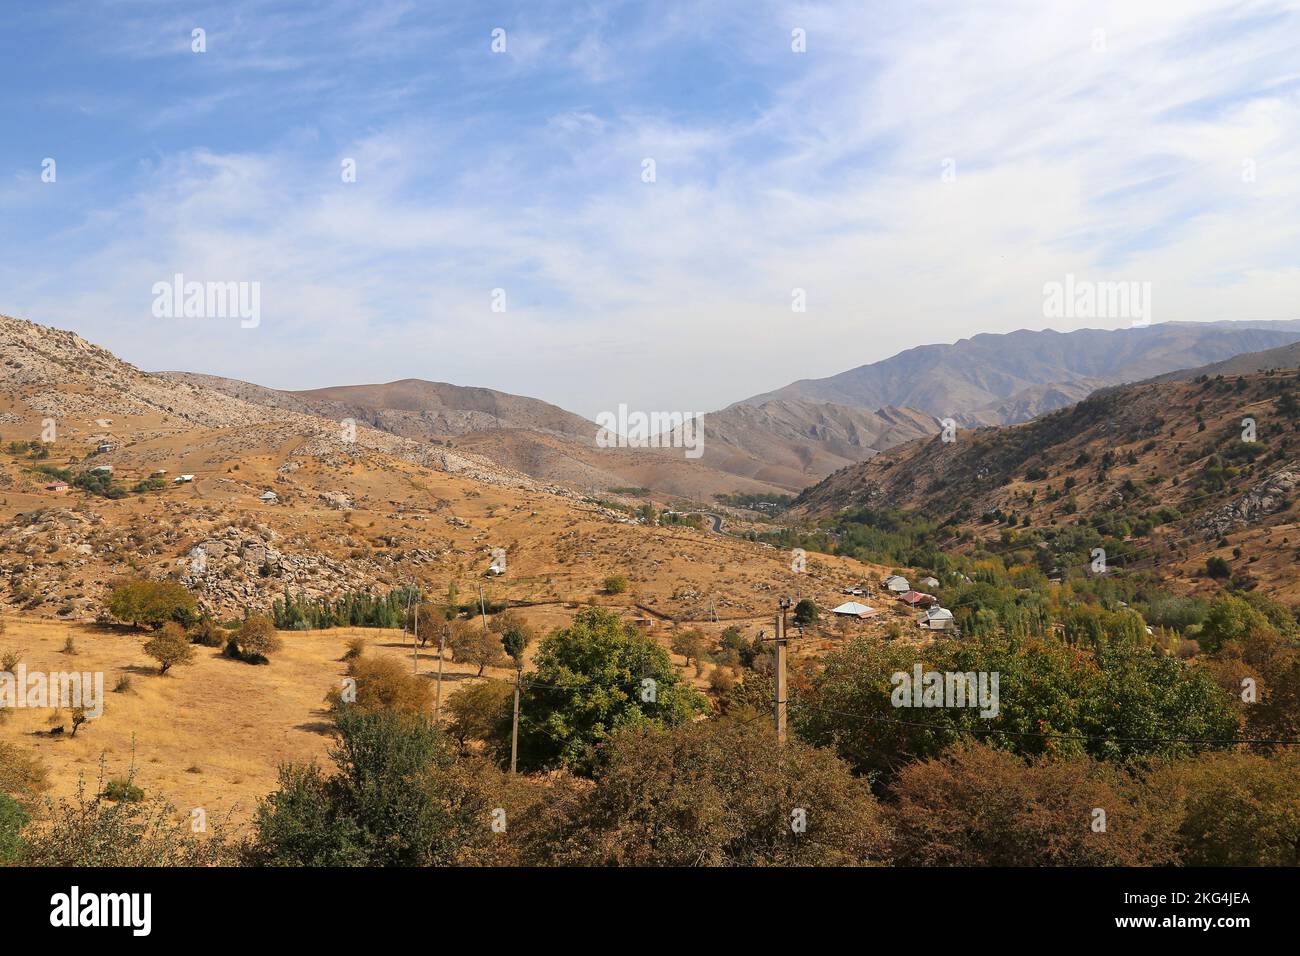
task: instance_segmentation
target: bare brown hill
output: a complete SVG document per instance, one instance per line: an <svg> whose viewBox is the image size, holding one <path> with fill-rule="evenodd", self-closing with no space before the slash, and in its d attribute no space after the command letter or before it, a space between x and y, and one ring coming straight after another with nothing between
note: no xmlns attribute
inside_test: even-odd
<svg viewBox="0 0 1300 956"><path fill-rule="evenodd" d="M1198 367L1242 353L1279 347L1300 340L1300 321L1274 322L1162 323L1144 327L1114 330L1086 329L1063 333L1049 329L978 335L950 344L926 345L822 379L805 379L746 400L746 404L761 404L774 398L824 402L871 409L894 405L918 409L939 418L952 418L962 425L1013 424L1076 402L1097 387L1141 381L1165 372Z"/></svg>

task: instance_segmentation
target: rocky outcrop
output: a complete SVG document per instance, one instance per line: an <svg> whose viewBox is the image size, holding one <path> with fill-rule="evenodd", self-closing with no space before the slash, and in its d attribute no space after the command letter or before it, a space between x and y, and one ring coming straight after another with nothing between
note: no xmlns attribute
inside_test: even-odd
<svg viewBox="0 0 1300 956"><path fill-rule="evenodd" d="M1219 537L1235 528L1254 524L1266 517L1284 510L1288 506L1300 484L1300 462L1292 461L1266 477L1234 500L1208 513L1197 520L1196 527L1210 537Z"/></svg>

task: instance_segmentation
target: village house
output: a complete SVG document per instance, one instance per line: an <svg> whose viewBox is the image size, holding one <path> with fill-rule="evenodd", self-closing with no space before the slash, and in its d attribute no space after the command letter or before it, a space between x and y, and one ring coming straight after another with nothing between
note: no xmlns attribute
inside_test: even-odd
<svg viewBox="0 0 1300 956"><path fill-rule="evenodd" d="M69 490L69 486L66 482L58 481L56 482L52 482L45 485L45 490L55 492L63 492Z"/></svg>
<svg viewBox="0 0 1300 956"><path fill-rule="evenodd" d="M935 606L929 608L918 622L921 629L934 630L951 630L955 624L952 612L941 607Z"/></svg>
<svg viewBox="0 0 1300 956"><path fill-rule="evenodd" d="M930 594L914 590L910 590L898 596L900 601L914 607L925 607L939 603L938 599L934 596Z"/></svg>
<svg viewBox="0 0 1300 956"><path fill-rule="evenodd" d="M918 582L920 587L933 589L940 586L939 580L932 576L928 576L923 578Z"/></svg>
<svg viewBox="0 0 1300 956"><path fill-rule="evenodd" d="M866 619L874 616L878 613L875 609L857 602L847 602L837 607L832 610L832 614L842 617L850 617L860 619Z"/></svg>
<svg viewBox="0 0 1300 956"><path fill-rule="evenodd" d="M883 579L882 584L884 588L892 593L901 594L911 590L909 582L903 577L899 575L891 575Z"/></svg>
<svg viewBox="0 0 1300 956"><path fill-rule="evenodd" d="M278 503L278 496L274 491L268 490L258 497L263 503Z"/></svg>

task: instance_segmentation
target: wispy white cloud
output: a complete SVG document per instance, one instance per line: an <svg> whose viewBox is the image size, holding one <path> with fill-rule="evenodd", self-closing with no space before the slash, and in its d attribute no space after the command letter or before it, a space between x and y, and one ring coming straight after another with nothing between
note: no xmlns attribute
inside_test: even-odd
<svg viewBox="0 0 1300 956"><path fill-rule="evenodd" d="M261 37L233 58L248 73L205 88L218 130L229 130L231 107L292 90L280 131L234 149L201 139L161 150L158 160L99 196L76 231L0 269L16 312L76 328L148 367L195 368L291 388L419 376L531 393L588 414L614 406L708 409L800 377L833 373L916 344L1021 327L1044 327L1041 286L1066 274L1152 282L1156 319L1296 318L1300 91L1289 42L1300 20L1294 4L1216 2L1041 4L1011 0L976 5L740 4L698 12L694 6L486 10L471 23L419 24L419 9L397 2L372 11L333 3L314 13L239 7L239 34ZM197 278L258 280L263 284L263 326L245 331L215 320L161 325L149 316L150 286L176 270ZM382 60L388 40L410 54L410 31L443 45L420 70L318 76L342 48ZM285 32L322 30L319 44L288 44L297 75L266 79ZM491 59L488 30L501 24L509 30L510 62ZM394 105L363 109L377 90L400 90ZM341 158L357 158L358 183L340 182ZM792 28L807 30L808 53L790 51ZM506 289L508 312L490 311L491 289ZM790 311L793 288L807 290L808 312ZM163 132L177 119L165 114L141 125ZM642 182L643 159L656 160L656 182ZM337 88L342 106L311 97ZM955 162L956 181L941 178L945 159Z"/></svg>

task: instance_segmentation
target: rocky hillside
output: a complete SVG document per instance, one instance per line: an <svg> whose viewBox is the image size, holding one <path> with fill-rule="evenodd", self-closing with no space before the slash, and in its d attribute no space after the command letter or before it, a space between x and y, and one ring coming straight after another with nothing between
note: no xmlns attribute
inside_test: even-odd
<svg viewBox="0 0 1300 956"><path fill-rule="evenodd" d="M822 379L803 380L747 400L745 404L760 404L773 399L795 399L875 409L893 405L917 409L941 419L949 417L966 426L1016 423L1073 403L1098 387L1140 381L1165 372L1200 367L1238 354L1274 348L1300 340L1300 322L1167 323L1114 331L1082 330L1066 333L1022 330L1006 334L983 334L948 345L931 345L910 349L890 358Z"/></svg>
<svg viewBox="0 0 1300 956"><path fill-rule="evenodd" d="M1300 594L1300 577L1293 572L1300 551L1296 483L1300 468L1300 375L1294 369L1228 377L1201 373L1182 381L1147 383L1104 390L1075 405L1016 426L958 430L950 443L938 437L905 444L862 464L844 469L798 497L792 515L820 523L862 509L920 514L941 525L954 547L960 540L997 542L1006 529L1062 529L1082 523L1107 529L1131 541L1148 562L1165 563L1193 577L1211 556L1224 558L1245 583Z"/></svg>

